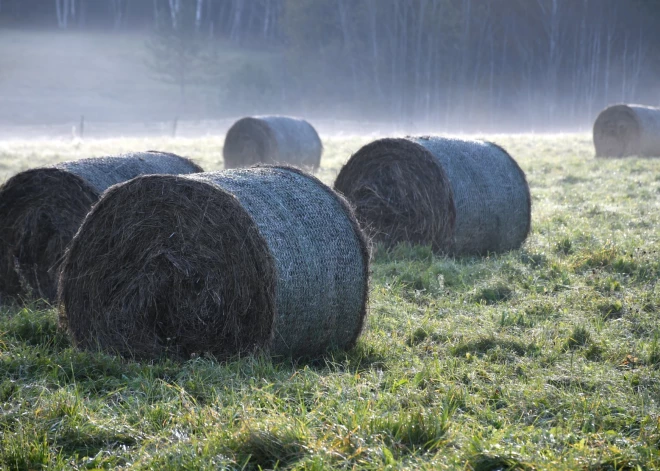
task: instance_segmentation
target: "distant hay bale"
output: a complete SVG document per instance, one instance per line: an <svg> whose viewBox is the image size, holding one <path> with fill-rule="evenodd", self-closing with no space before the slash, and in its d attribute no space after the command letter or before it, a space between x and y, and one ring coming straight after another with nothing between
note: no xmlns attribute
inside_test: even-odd
<svg viewBox="0 0 660 471"><path fill-rule="evenodd" d="M319 135L311 124L305 120L282 116L245 117L234 123L227 133L223 150L225 168L247 167L258 164L284 164L315 171L319 168L323 148Z"/></svg>
<svg viewBox="0 0 660 471"><path fill-rule="evenodd" d="M42 298L52 302L56 299L57 269L67 245L74 235L85 216L104 190L110 186L142 174L165 173L189 173L203 171L200 167L189 160L173 154L151 151L120 156L93 158L61 163L48 167L32 169L17 174L0 187L0 297L11 297L19 299Z"/></svg>
<svg viewBox="0 0 660 471"><path fill-rule="evenodd" d="M435 251L453 254L483 254L519 248L529 233L531 221L531 198L524 173L510 155L500 147L492 143L433 137L410 137L397 139L390 138L377 140L361 148L340 171L335 183L335 189L342 193L354 205L358 219L372 237L388 246L403 242L430 245Z"/></svg>
<svg viewBox="0 0 660 471"><path fill-rule="evenodd" d="M656 108L639 105L618 104L604 109L598 116L594 124L593 133L593 138L596 151L596 157L615 157L638 156L655 157L660 156L660 108Z"/></svg>
<svg viewBox="0 0 660 471"><path fill-rule="evenodd" d="M220 358L257 349L269 350L273 355L313 355L330 348L350 348L360 334L366 312L369 256L365 239L349 206L342 197L310 175L289 167L259 167L185 176L144 176L111 188L88 215L69 247L62 269L59 297L61 326L70 332L75 344L82 348L103 350L137 358L154 358L166 354L185 358L206 352Z"/></svg>

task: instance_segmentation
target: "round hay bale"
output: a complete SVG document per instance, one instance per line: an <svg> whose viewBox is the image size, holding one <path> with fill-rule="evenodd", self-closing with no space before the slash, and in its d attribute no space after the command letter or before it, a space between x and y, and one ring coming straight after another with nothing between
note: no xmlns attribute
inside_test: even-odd
<svg viewBox="0 0 660 471"><path fill-rule="evenodd" d="M259 164L284 164L315 171L319 168L323 148L319 135L311 124L305 120L282 116L245 117L234 123L227 133L223 150L225 168L247 167Z"/></svg>
<svg viewBox="0 0 660 471"><path fill-rule="evenodd" d="M608 107L599 114L594 124L593 133L593 138L596 151L596 157L615 157L638 156L655 157L660 156L660 108L649 107L640 105L632 105L620 104Z"/></svg>
<svg viewBox="0 0 660 471"><path fill-rule="evenodd" d="M42 298L51 302L56 299L57 271L66 246L73 237L85 216L104 190L110 186L146 173L181 173L202 172L201 168L187 159L173 154L150 151L119 156L93 158L61 163L48 167L32 169L17 174L0 187L0 295L19 299Z"/></svg>
<svg viewBox="0 0 660 471"><path fill-rule="evenodd" d="M342 193L354 205L358 219L373 238L389 246L402 242L431 245L434 251L453 254L483 254L519 248L529 233L531 221L531 197L524 173L507 152L493 143L433 137L409 137L396 139L380 139L361 148L340 171L335 183L335 189Z"/></svg>
<svg viewBox="0 0 660 471"><path fill-rule="evenodd" d="M69 247L61 271L59 298L61 326L70 332L75 344L82 348L104 350L135 358L154 358L166 354L188 359L193 354L209 353L220 358L261 348L275 355L309 356L331 348L350 348L360 334L366 313L369 259L366 242L354 216L344 199L312 176L288 167L256 167L186 176L144 176L111 188L90 212Z"/></svg>

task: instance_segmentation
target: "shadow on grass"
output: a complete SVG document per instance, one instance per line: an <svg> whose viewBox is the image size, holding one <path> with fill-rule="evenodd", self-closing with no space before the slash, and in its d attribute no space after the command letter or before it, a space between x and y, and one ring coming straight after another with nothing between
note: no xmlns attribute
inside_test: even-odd
<svg viewBox="0 0 660 471"><path fill-rule="evenodd" d="M479 453L468 459L468 469L472 471L532 471L536 469L533 465L524 462L515 457L484 453Z"/></svg>
<svg viewBox="0 0 660 471"><path fill-rule="evenodd" d="M142 439L135 434L95 428L83 427L76 429L68 429L51 440L53 446L59 449L63 455L94 456L103 451L112 450L119 447L129 447L138 444Z"/></svg>
<svg viewBox="0 0 660 471"><path fill-rule="evenodd" d="M449 350L455 356L463 356L468 353L476 355L484 355L497 348L511 352L518 356L523 356L537 353L538 349L535 345L525 345L522 343L514 340L502 339L492 336L478 338L478 339L460 343Z"/></svg>
<svg viewBox="0 0 660 471"><path fill-rule="evenodd" d="M388 355L363 342L358 342L354 348L346 351L329 351L321 355L313 357L306 357L294 359L290 358L275 359L272 361L287 361L291 363L294 369L308 367L320 373L327 372L328 370L346 372L355 374L371 370L387 370Z"/></svg>
<svg viewBox="0 0 660 471"><path fill-rule="evenodd" d="M236 454L236 461L242 464L244 469L272 469L276 467L284 468L300 460L309 454L304 437L300 431L290 426L281 426L267 429L261 429L255 430L247 429L242 432L229 444L229 448Z"/></svg>
<svg viewBox="0 0 660 471"><path fill-rule="evenodd" d="M509 300L513 295L513 290L508 286L502 283L498 283L491 286L483 287L477 290L473 298L475 302L483 304L495 304Z"/></svg>

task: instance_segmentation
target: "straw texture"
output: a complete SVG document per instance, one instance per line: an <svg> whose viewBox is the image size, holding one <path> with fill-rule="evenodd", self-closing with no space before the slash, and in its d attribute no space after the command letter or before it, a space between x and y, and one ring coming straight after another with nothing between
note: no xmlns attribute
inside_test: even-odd
<svg viewBox="0 0 660 471"><path fill-rule="evenodd" d="M316 131L310 123L304 120L285 116L261 116L242 118L233 125L227 133L223 150L225 168L247 167L258 164L285 164L309 170L315 170L319 168L323 147L321 141Z"/></svg>
<svg viewBox="0 0 660 471"><path fill-rule="evenodd" d="M593 138L596 151L596 157L620 157L635 156L656 157L660 156L660 108L656 108L639 105L631 105L621 104L608 107L600 113L594 124L593 133Z"/></svg>
<svg viewBox="0 0 660 471"><path fill-rule="evenodd" d="M60 283L60 317L62 325L70 331L76 344L84 348L99 348L127 356L152 358L167 354L186 358L195 353L210 353L219 357L265 348L275 355L311 356L332 348L351 348L360 333L366 313L369 256L365 240L348 205L341 197L310 175L289 167L259 167L185 176L145 176L111 188L89 214L67 252Z"/></svg>
<svg viewBox="0 0 660 471"><path fill-rule="evenodd" d="M438 252L457 254L483 254L519 248L529 233L531 221L531 199L524 173L506 151L492 143L435 137L410 137L403 139L383 139L372 142L358 151L341 170L335 183L335 189L344 194L355 207L359 220L374 239L390 246L400 242L431 245Z"/></svg>
<svg viewBox="0 0 660 471"><path fill-rule="evenodd" d="M200 167L188 160L173 154L150 151L119 156L102 157L62 163L49 167L33 169L20 173L9 179L0 189L0 296L20 299L39 298L55 301L57 270L66 246L73 236L87 213L103 191L112 185L146 173L188 173L201 171Z"/></svg>

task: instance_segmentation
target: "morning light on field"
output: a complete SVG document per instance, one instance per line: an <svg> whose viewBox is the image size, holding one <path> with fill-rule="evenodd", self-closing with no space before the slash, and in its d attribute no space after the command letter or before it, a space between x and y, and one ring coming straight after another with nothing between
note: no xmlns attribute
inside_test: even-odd
<svg viewBox="0 0 660 471"><path fill-rule="evenodd" d="M643 470L660 468L660 119L658 5L646 1L478 0L1 0L0 9L0 469L272 470L386 469L471 470Z"/></svg>

